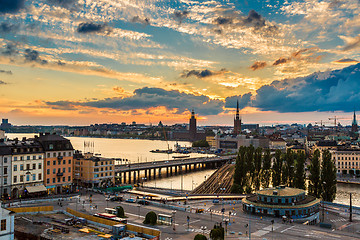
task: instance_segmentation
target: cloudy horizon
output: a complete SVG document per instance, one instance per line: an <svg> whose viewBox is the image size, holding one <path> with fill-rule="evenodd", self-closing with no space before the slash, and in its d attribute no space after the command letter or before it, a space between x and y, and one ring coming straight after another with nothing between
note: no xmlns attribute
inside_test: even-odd
<svg viewBox="0 0 360 240"><path fill-rule="evenodd" d="M240 113L244 122L265 125L296 122L304 124L325 121L336 115L344 119L339 121L345 125L350 124L353 110L360 110L359 92L360 86L360 4L359 0L257 1L206 1L186 0L172 1L142 0L127 1L89 0L0 0L0 118L9 118L10 122L19 125L85 125L95 123L123 122L156 123L160 121L166 124L186 122L192 109L196 111L200 125L232 125L237 99L241 108Z"/></svg>

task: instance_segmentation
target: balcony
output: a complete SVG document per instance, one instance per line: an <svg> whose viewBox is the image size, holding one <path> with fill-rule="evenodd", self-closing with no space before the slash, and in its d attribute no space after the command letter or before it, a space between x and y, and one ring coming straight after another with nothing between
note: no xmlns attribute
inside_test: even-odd
<svg viewBox="0 0 360 240"><path fill-rule="evenodd" d="M56 174L58 177L63 176L63 172L59 172Z"/></svg>

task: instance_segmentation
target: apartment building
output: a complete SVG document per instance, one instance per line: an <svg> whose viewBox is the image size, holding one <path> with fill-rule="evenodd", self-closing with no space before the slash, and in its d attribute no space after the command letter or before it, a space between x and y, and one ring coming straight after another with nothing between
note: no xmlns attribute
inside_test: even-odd
<svg viewBox="0 0 360 240"><path fill-rule="evenodd" d="M13 212L1 207L0 210L0 240L13 240L14 238L14 212Z"/></svg>
<svg viewBox="0 0 360 240"><path fill-rule="evenodd" d="M9 148L3 141L1 142L0 143L0 191L0 197L7 199L10 196L11 192L11 178L12 174L11 167L11 148Z"/></svg>
<svg viewBox="0 0 360 240"><path fill-rule="evenodd" d="M332 158L334 160L338 175L339 174L360 174L360 149L344 149L340 150L331 150Z"/></svg>
<svg viewBox="0 0 360 240"><path fill-rule="evenodd" d="M87 187L109 187L113 185L115 180L115 159L106 158L95 156L91 153L82 154L78 152L74 158L74 183L80 186Z"/></svg>
<svg viewBox="0 0 360 240"><path fill-rule="evenodd" d="M9 170L11 173L11 198L19 198L36 195L45 194L46 190L43 183L44 173L44 154L42 146L37 142L32 139L28 140L24 138L22 141L18 141L17 139L5 142L5 144L11 151L11 158L7 159L11 162L11 166ZM7 157L4 154L3 158Z"/></svg>
<svg viewBox="0 0 360 240"><path fill-rule="evenodd" d="M41 133L40 136L35 138L42 146L44 150L45 155L44 162L44 184L48 192L57 194L70 192L72 187L73 169L73 156L74 150L70 140L58 135L46 133L44 134Z"/></svg>

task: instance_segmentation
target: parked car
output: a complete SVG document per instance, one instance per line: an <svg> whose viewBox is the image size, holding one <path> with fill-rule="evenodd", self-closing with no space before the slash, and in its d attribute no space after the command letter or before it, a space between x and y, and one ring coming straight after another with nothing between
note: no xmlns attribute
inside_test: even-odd
<svg viewBox="0 0 360 240"><path fill-rule="evenodd" d="M150 205L150 202L146 200L140 200L139 199L138 204L146 205Z"/></svg>
<svg viewBox="0 0 360 240"><path fill-rule="evenodd" d="M125 201L131 203L135 203L137 201L135 199L129 198L130 199L126 199Z"/></svg>
<svg viewBox="0 0 360 240"><path fill-rule="evenodd" d="M114 197L110 197L110 201L123 201L123 198L120 196L112 196Z"/></svg>

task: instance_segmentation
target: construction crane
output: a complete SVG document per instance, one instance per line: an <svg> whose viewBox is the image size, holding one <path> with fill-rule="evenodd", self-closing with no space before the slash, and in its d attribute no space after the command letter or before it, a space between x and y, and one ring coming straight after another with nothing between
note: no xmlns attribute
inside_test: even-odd
<svg viewBox="0 0 360 240"><path fill-rule="evenodd" d="M320 123L320 126L324 127L325 126L324 123L330 123L332 122L320 120L320 122L315 122L315 125Z"/></svg>
<svg viewBox="0 0 360 240"><path fill-rule="evenodd" d="M346 118L334 116L335 117L327 118L330 120L334 120L334 126L336 130L337 126L337 122L338 123L340 122L337 120L341 119L348 120L350 119Z"/></svg>

